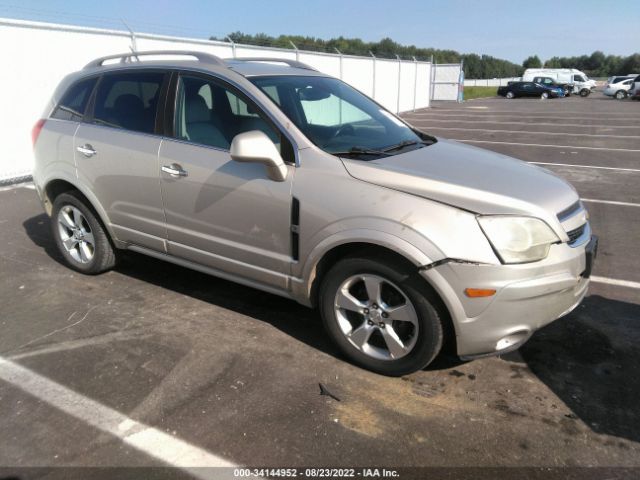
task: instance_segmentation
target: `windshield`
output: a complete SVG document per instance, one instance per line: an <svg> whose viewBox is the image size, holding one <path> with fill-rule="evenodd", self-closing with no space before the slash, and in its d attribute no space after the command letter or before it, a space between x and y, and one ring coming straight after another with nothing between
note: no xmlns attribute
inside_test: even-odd
<svg viewBox="0 0 640 480"><path fill-rule="evenodd" d="M369 159L401 153L411 149L420 148L435 142L434 138L418 133L370 99L345 83L337 79L317 76L278 76L276 77L257 77L249 79L274 101L300 130L318 147L331 154L344 155Z"/></svg>

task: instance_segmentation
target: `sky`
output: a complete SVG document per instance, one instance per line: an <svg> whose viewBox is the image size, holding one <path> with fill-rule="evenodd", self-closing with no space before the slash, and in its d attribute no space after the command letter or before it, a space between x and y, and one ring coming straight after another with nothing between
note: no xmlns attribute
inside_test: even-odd
<svg viewBox="0 0 640 480"><path fill-rule="evenodd" d="M0 0L0 17L122 29L121 18L136 31L203 38L213 35L220 37L237 30L245 33L290 34L328 38L340 36L361 38L369 42L389 37L401 44L457 50L462 53L486 54L520 63L528 56L536 54L544 60L554 56L570 56L588 54L600 49L606 54L627 55L640 51L640 2L633 0L399 0L388 1L370 0L267 0L259 1L225 0Z"/></svg>

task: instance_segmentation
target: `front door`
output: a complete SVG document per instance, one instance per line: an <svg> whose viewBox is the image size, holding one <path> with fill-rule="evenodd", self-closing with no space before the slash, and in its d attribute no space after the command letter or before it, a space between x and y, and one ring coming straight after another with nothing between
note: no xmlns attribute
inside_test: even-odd
<svg viewBox="0 0 640 480"><path fill-rule="evenodd" d="M291 191L295 167L290 164L287 179L283 182L270 180L264 167L260 164L238 163L231 159L229 149L233 137L242 132L260 130L266 133L281 151L291 151L283 146L282 135L253 102L233 87L207 76L186 74L178 76L174 89L176 93L173 127L171 138L165 138L160 149L161 182L167 229L169 253L246 279L270 284L284 290L292 261L291 236Z"/></svg>
<svg viewBox="0 0 640 480"><path fill-rule="evenodd" d="M106 212L115 234L119 240L163 251L166 233L158 170L158 152L162 138L155 134L156 111L166 73L155 71L137 71L133 72L116 72L105 74L98 84L93 111L89 113L87 123L82 123L76 133L74 140L74 148L77 171L82 183L89 186Z"/></svg>

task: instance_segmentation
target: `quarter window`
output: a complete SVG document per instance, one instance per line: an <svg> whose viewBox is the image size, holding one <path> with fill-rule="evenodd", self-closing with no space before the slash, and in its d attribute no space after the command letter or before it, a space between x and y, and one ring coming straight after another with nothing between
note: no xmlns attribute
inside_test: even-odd
<svg viewBox="0 0 640 480"><path fill-rule="evenodd" d="M274 143L280 151L281 135L266 121L249 100L239 93L212 81L199 77L181 76L178 82L174 125L175 137L182 140L228 150L233 139L238 134L253 130L259 130L265 133Z"/></svg>
<svg viewBox="0 0 640 480"><path fill-rule="evenodd" d="M94 114L94 122L105 125L135 131L147 133L153 133L155 129L155 122L160 91L164 77L164 73L148 72L108 74L103 77L98 87L96 98Z"/></svg>
<svg viewBox="0 0 640 480"><path fill-rule="evenodd" d="M69 88L52 114L52 118L63 120L80 121L83 117L88 100L96 83L97 78L93 78L81 81Z"/></svg>

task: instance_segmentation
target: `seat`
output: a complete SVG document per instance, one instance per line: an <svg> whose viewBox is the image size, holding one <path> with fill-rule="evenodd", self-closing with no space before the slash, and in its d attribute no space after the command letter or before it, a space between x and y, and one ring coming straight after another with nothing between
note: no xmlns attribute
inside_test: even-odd
<svg viewBox="0 0 640 480"><path fill-rule="evenodd" d="M124 94L117 97L114 103L113 111L114 123L126 129L151 133L153 130L153 122L147 122L145 120L145 110L143 102L137 95L131 94ZM151 123L151 129L148 128L149 123Z"/></svg>
<svg viewBox="0 0 640 480"><path fill-rule="evenodd" d="M193 142L225 149L229 148L230 144L221 131L214 123L209 109L203 97L197 94L186 97L185 108L185 135L187 139Z"/></svg>

